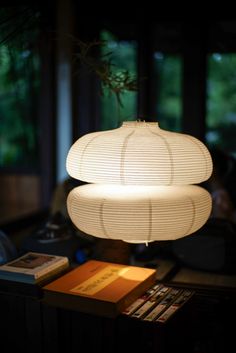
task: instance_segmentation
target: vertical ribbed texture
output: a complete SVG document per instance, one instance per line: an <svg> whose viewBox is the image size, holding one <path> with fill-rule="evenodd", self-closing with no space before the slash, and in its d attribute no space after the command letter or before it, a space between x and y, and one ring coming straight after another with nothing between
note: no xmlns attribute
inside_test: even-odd
<svg viewBox="0 0 236 353"><path fill-rule="evenodd" d="M128 142L128 141L130 138L134 133L134 131L133 131L130 133L125 137L123 145L121 151L121 157L120 174L120 180L122 185L125 185L125 159L126 153Z"/></svg>
<svg viewBox="0 0 236 353"><path fill-rule="evenodd" d="M74 224L85 233L103 238L120 239L130 242L145 242L163 240L174 240L197 231L207 220L211 211L211 196L205 189L191 185L200 183L208 179L212 172L212 161L209 152L202 142L189 135L171 132L160 129L157 123L133 122L124 122L121 128L108 131L88 134L76 141L69 151L67 159L67 170L71 177L95 184L81 186L75 189L68 195L68 212Z"/></svg>
<svg viewBox="0 0 236 353"><path fill-rule="evenodd" d="M170 173L170 179L168 183L167 184L167 185L171 185L173 184L174 176L174 165L171 149L170 145L169 145L164 136L162 136L159 134L155 132L151 132L155 135L156 135L162 139L165 145L168 152L170 165L170 170L169 175Z"/></svg>
<svg viewBox="0 0 236 353"><path fill-rule="evenodd" d="M149 224L148 231L147 242L150 241L151 241L152 237L152 213L153 215L152 207L152 203L151 199L148 200L149 206Z"/></svg>
<svg viewBox="0 0 236 353"><path fill-rule="evenodd" d="M121 239L131 242L145 242L159 240L173 240L187 235L199 229L206 221L210 215L211 207L211 197L206 190L197 186L181 186L161 187L145 186L147 187L99 185L91 184L78 187L71 191L68 198L68 212L74 224L84 232L95 236L104 238Z"/></svg>
<svg viewBox="0 0 236 353"><path fill-rule="evenodd" d="M104 216L103 217L104 213L103 209L104 207L105 200L104 198L101 202L99 212L99 216L101 228L105 237L108 238L110 237L108 235L105 227Z"/></svg>
<svg viewBox="0 0 236 353"><path fill-rule="evenodd" d="M141 123L131 124L125 124L120 128L108 131L88 134L76 141L70 150L67 159L67 169L69 174L74 178L87 182L109 184L142 185L177 185L198 184L208 179L212 172L212 162L211 157L207 149L202 142L188 135L166 131L159 128L157 123Z"/></svg>
<svg viewBox="0 0 236 353"><path fill-rule="evenodd" d="M189 227L186 232L186 236L187 235L192 233L192 229L193 229L196 217L196 210L194 202L194 200L189 196L187 197L191 204L192 208L192 217L190 222Z"/></svg>
<svg viewBox="0 0 236 353"><path fill-rule="evenodd" d="M207 151L205 146L197 140L197 139L190 136L185 135L184 137L190 140L199 150L203 158L204 164L205 175L203 176L204 180L207 180L211 174L212 172L212 164L209 163L209 155L208 151Z"/></svg>

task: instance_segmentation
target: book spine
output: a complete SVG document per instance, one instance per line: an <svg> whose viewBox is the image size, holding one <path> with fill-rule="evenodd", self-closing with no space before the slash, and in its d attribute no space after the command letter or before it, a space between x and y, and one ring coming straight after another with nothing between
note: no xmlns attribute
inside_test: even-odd
<svg viewBox="0 0 236 353"><path fill-rule="evenodd" d="M51 272L46 273L42 276L33 282L41 285L41 283L45 283L48 279L52 279L57 276L57 275L62 273L62 275L64 271L69 268L69 263L65 263L65 264L50 271Z"/></svg>
<svg viewBox="0 0 236 353"><path fill-rule="evenodd" d="M143 295L136 300L122 312L123 314L127 315L131 315L145 302L162 286L160 284L156 284L145 292L144 295Z"/></svg>
<svg viewBox="0 0 236 353"><path fill-rule="evenodd" d="M182 291L181 289L171 289L167 294L152 310L144 319L146 321L156 321L157 317L164 312L164 311Z"/></svg>
<svg viewBox="0 0 236 353"><path fill-rule="evenodd" d="M137 318L141 318L148 314L153 307L159 302L160 302L165 295L169 292L170 288L163 286L163 287L156 291L137 311L132 314L132 317Z"/></svg>
<svg viewBox="0 0 236 353"><path fill-rule="evenodd" d="M194 291L186 290L184 290L174 301L157 319L156 321L163 323L164 323L178 310L191 298L194 293Z"/></svg>
<svg viewBox="0 0 236 353"><path fill-rule="evenodd" d="M58 259L53 263L49 264L42 269L37 272L34 276L36 280L39 279L46 274L57 268L59 268L69 263L67 256L62 258Z"/></svg>

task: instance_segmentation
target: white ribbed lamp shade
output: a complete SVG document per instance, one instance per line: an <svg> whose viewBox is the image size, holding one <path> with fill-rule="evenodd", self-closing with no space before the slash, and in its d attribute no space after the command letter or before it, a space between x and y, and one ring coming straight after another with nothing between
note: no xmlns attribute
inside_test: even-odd
<svg viewBox="0 0 236 353"><path fill-rule="evenodd" d="M175 185L198 184L208 179L212 172L212 162L211 157L207 149L203 143L190 135L171 132L160 129L157 123L135 122L125 122L120 128L112 130L87 134L76 141L70 149L67 159L67 171L73 178L92 183L134 185Z"/></svg>
<svg viewBox="0 0 236 353"><path fill-rule="evenodd" d="M206 221L210 215L211 207L211 197L205 189L197 186L136 186L102 185L90 184L73 189L68 196L68 212L74 224L83 231L94 236L103 238L120 239L130 242L146 242L158 240L173 240L187 235L199 229Z"/></svg>
<svg viewBox="0 0 236 353"><path fill-rule="evenodd" d="M74 143L67 156L67 171L74 178L95 184L86 185L76 188L70 192L67 202L68 212L74 224L85 233L98 237L112 239L121 239L126 241L139 243L160 240L174 240L197 231L207 220L211 211L211 196L205 189L189 184L200 183L208 179L212 172L212 159L205 145L194 137L184 134L170 132L160 129L157 123L135 122L125 122L120 128L112 130L87 134Z"/></svg>

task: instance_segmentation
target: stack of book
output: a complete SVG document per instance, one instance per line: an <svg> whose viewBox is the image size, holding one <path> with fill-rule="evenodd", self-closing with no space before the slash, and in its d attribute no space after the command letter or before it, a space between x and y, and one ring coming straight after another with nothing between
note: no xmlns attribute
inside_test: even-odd
<svg viewBox="0 0 236 353"><path fill-rule="evenodd" d="M90 314L114 317L122 313L130 317L147 321L165 322L190 299L194 292L193 290L165 285L159 279L165 277L172 271L173 264L160 263L156 269L91 260L69 271L69 261L67 257L31 252L30 252L4 265L0 266L0 290L8 291L13 289L21 294L33 294L39 287L44 301L48 304L62 308L76 310Z"/></svg>
<svg viewBox="0 0 236 353"><path fill-rule="evenodd" d="M123 314L129 316L133 318L140 319L145 321L165 323L193 296L194 292L193 290L173 288L160 283L153 286L123 311Z"/></svg>
<svg viewBox="0 0 236 353"><path fill-rule="evenodd" d="M68 309L76 310L87 313L109 317L114 317L118 315L148 289L153 286L156 280L156 270L148 268L139 267L93 260L90 260L43 287L45 303L52 305Z"/></svg>
<svg viewBox="0 0 236 353"><path fill-rule="evenodd" d="M99 261L91 260L43 287L44 293L44 300L49 304L93 314L110 317L114 317L122 313L136 319L140 319L146 321L156 321L164 323L190 299L195 291L186 289L176 288L162 284L158 278L166 278L167 275L174 267L161 262L155 270L149 268L117 264Z"/></svg>
<svg viewBox="0 0 236 353"><path fill-rule="evenodd" d="M0 266L0 290L4 292L12 292L20 294L37 296L42 294L42 286L63 274L70 268L69 259L64 256L59 256L33 252L29 252L12 261Z"/></svg>

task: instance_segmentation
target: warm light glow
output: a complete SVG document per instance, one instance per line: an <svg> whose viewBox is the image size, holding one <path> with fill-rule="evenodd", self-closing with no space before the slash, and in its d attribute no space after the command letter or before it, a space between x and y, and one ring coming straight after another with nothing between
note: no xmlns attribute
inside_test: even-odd
<svg viewBox="0 0 236 353"><path fill-rule="evenodd" d="M160 129L157 123L133 122L125 122L119 129L88 134L77 140L70 150L67 159L67 170L72 177L88 182L95 183L76 188L70 192L67 203L68 211L73 223L84 232L97 237L112 239L121 239L129 242L146 243L157 240L173 240L190 234L202 227L209 217L211 210L211 196L205 189L189 184L200 183L208 179L212 172L212 162L210 154L204 144L192 136L170 132Z"/></svg>
<svg viewBox="0 0 236 353"><path fill-rule="evenodd" d="M173 240L188 235L200 228L206 221L210 215L211 207L211 197L207 191L197 186L174 186L170 187L164 186L129 186L115 185L117 186L89 184L73 189L70 193L68 199L68 212L74 224L80 229L86 233L103 238L122 239L129 242L147 242L157 240Z"/></svg>
<svg viewBox="0 0 236 353"><path fill-rule="evenodd" d="M133 122L125 122L120 128L112 130L92 133L86 135L76 141L70 150L67 159L67 170L70 175L76 179L92 183L134 185L183 185L200 183L208 179L212 172L212 163L210 155L207 149L202 142L191 136L167 131L160 129L157 123Z"/></svg>

